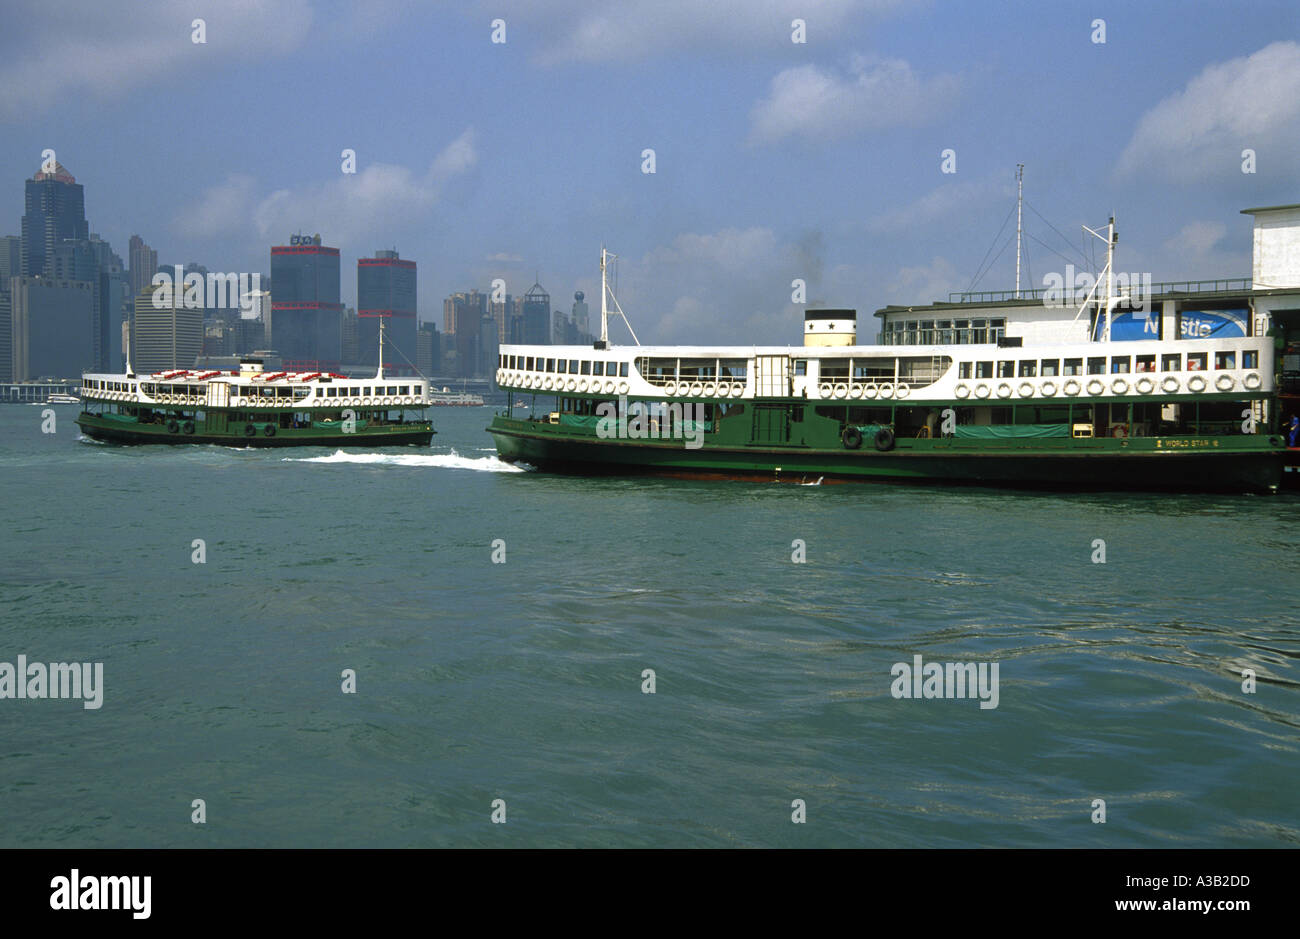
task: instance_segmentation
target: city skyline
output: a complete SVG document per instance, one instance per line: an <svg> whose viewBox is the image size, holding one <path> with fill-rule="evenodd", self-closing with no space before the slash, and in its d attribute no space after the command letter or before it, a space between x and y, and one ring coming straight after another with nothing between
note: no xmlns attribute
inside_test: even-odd
<svg viewBox="0 0 1300 939"><path fill-rule="evenodd" d="M1300 124L1300 51L1288 5L1263 1L1243 11L1162 3L1111 12L1080 3L973 8L820 0L772 4L757 14L745 4L629 4L615 16L575 2L471 4L460 10L383 2L349 5L298 0L292 14L214 1L205 12L205 43L192 43L191 12L148 3L63 23L22 2L6 45L0 160L24 175L48 147L86 183L95 227L119 250L137 233L167 261L195 258L214 269L265 271L265 246L295 230L322 232L348 266L382 244L420 262L420 318L430 322L448 291L500 278L519 297L540 271L557 295L599 293L596 259L602 242L621 255L620 299L644 341L791 341L800 323L789 282L805 279L808 303L873 310L891 303L932 302L954 289L1013 287L1014 257L995 251L984 279L975 279L1001 222L1014 209L1016 164L1025 163L1027 287L1076 258L1081 226L1118 216L1121 264L1163 280L1249 274L1246 206L1293 203ZM113 63L111 83L64 57L80 34L94 37ZM24 96L39 68L62 106L34 118ZM188 131L158 135L157 119L182 103ZM132 173L141 156L123 140L150 140L150 173ZM213 134L244 140L240 147L212 147ZM1049 51L1057 67L1042 73L1033 62ZM792 42L796 18L805 24L805 42ZM493 42L495 18L504 21L504 42ZM1005 33L1007 44L968 41ZM341 74L322 95L320 77ZM382 60L384 68L337 64ZM340 301L357 306L347 282Z"/></svg>

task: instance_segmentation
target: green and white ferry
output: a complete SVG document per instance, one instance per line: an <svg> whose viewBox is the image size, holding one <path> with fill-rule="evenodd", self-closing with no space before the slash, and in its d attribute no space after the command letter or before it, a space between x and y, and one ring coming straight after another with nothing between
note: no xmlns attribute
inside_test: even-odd
<svg viewBox="0 0 1300 939"><path fill-rule="evenodd" d="M424 413L431 401L426 379L384 376L382 324L379 365L374 377L361 379L328 372L266 372L259 357L242 358L238 370L206 370L180 369L138 376L129 366L124 374L83 373L81 399L84 406L76 421L84 435L97 440L130 444L215 444L242 447L324 446L339 447L428 446L435 431Z"/></svg>
<svg viewBox="0 0 1300 939"><path fill-rule="evenodd" d="M794 482L893 479L906 481L1092 489L1275 492L1281 483L1284 450L1276 404L1275 340L1264 316L1236 285L1163 290L1140 311L1134 294L1115 291L1113 218L1107 233L1107 266L1079 306L1047 303L1038 295L881 309L881 343L859 344L854 309L807 310L802 347L610 345L607 319L623 315L605 280L607 254L602 250L601 339L592 346L502 345L496 379L509 398L488 428L503 461L528 463L544 471L669 474L702 477L744 477Z"/></svg>

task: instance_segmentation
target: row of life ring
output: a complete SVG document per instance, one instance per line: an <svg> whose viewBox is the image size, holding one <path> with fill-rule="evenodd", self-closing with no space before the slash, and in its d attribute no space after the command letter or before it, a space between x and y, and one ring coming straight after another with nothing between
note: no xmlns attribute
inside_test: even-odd
<svg viewBox="0 0 1300 939"><path fill-rule="evenodd" d="M715 397L742 397L745 392L745 384L730 382L675 382L669 381L663 388L664 394L670 396Z"/></svg>
<svg viewBox="0 0 1300 939"><path fill-rule="evenodd" d="M960 383L955 388L955 397L965 400L972 396L983 401L994 395L1003 400L1012 398L1013 390L1010 383L1002 382L994 387L987 383L968 384ZM1155 380L1144 376L1132 384L1133 390L1144 396L1153 393L1156 387ZM1065 381L1060 389L1066 396L1078 396L1086 388L1077 380L1072 378ZM1087 382L1086 389L1089 396L1097 397L1105 393L1107 387L1103 379L1093 378ZM1181 390L1181 383L1177 377L1170 375L1161 380L1160 389L1169 395ZM1215 380L1215 387L1221 392L1233 391L1237 382L1231 375L1222 374ZM1125 378L1116 378L1110 383L1109 390L1116 395L1127 395L1131 386ZM1197 375L1188 380L1187 389L1195 394L1206 390L1207 383L1204 377ZM1247 390L1257 390L1263 385L1259 374L1249 373L1242 381ZM1058 389L1053 381L1045 381L1037 389L1037 393L1045 397L1055 397ZM1021 398L1034 397L1035 387L1029 382L1022 382L1014 392Z"/></svg>
<svg viewBox="0 0 1300 939"><path fill-rule="evenodd" d="M904 383L873 383L862 384L841 384L822 383L818 389L820 397L824 399L876 399L907 398L910 394L910 386Z"/></svg>

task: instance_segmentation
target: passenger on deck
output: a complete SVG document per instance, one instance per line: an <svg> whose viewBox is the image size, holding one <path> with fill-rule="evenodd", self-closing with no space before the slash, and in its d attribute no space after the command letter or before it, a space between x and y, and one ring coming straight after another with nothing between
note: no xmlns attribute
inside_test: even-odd
<svg viewBox="0 0 1300 939"><path fill-rule="evenodd" d="M1287 429L1287 434L1288 446L1294 448L1300 446L1300 417L1293 414L1290 419Z"/></svg>

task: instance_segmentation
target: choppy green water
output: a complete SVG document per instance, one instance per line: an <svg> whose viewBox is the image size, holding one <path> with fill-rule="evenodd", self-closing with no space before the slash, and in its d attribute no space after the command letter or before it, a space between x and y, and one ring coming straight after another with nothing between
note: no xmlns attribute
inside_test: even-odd
<svg viewBox="0 0 1300 939"><path fill-rule="evenodd" d="M105 704L95 711L68 700L0 700L0 846L1295 846L1300 843L1300 589L1300 498L1062 495L878 485L818 486L559 477L511 471L492 458L487 409L435 409L434 448L367 453L109 447L78 440L72 407L60 407L58 433L41 435L39 407L0 408L4 540L0 558L0 661L102 661ZM891 666L920 654L926 661L999 663L999 702L893 698ZM191 824L192 799L206 800L207 824ZM340 672L356 669L357 694L342 694ZM1257 670L1257 693L1242 693L1242 668ZM791 824L792 800L806 801L807 824ZM492 800L505 799L507 824L491 823ZM193 539L205 539L207 563L191 564ZM1106 800L1107 823L1091 823L1093 799ZM806 541L807 564L791 563L793 540ZM656 694L642 694L642 670L655 670ZM506 563L492 564L493 540L505 541ZM1106 564L1093 564L1095 538L1106 541Z"/></svg>

